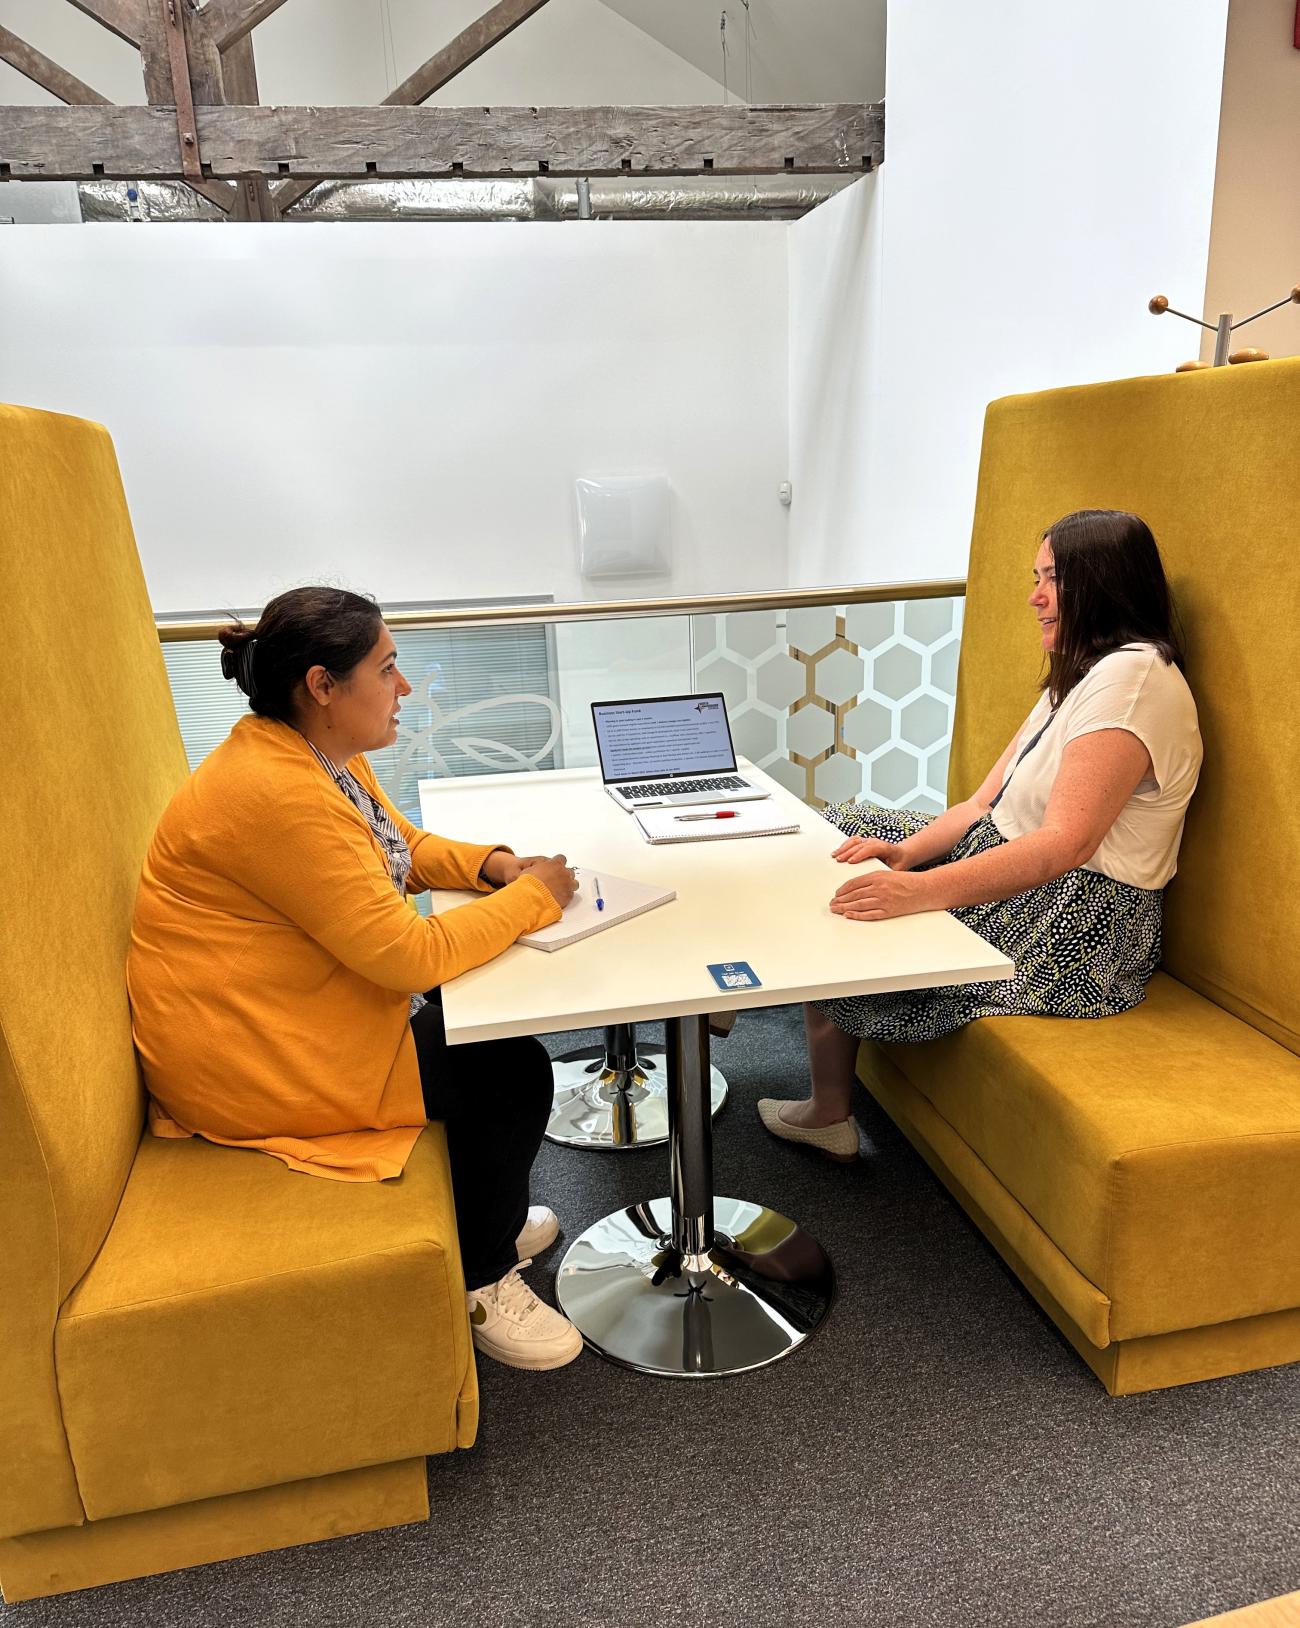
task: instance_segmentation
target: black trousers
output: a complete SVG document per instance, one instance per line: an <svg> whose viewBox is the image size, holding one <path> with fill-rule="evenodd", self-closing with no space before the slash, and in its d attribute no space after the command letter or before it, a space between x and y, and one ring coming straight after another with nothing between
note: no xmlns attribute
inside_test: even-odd
<svg viewBox="0 0 1300 1628"><path fill-rule="evenodd" d="M410 1021L418 1056L426 1115L446 1127L458 1230L467 1290L496 1282L517 1263L515 1239L527 1218L530 1172L546 1128L553 1097L551 1060L538 1039L525 1037L452 1046L446 1042L439 990L427 991L428 1003Z"/></svg>

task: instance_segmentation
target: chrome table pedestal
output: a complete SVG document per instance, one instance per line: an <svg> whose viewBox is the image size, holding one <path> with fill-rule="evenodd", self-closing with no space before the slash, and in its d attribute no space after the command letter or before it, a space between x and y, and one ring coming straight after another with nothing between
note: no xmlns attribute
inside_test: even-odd
<svg viewBox="0 0 1300 1628"><path fill-rule="evenodd" d="M664 1144L669 1138L669 1119L664 1047L637 1047L634 1025L617 1024L605 1028L603 1047L576 1052L553 1060L554 1098L546 1139L563 1145L602 1149L631 1149ZM727 1096L727 1084L720 1070L710 1068L711 1115L717 1115Z"/></svg>
<svg viewBox="0 0 1300 1628"><path fill-rule="evenodd" d="M556 1300L593 1349L615 1362L644 1373L687 1378L717 1377L761 1367L788 1355L815 1332L827 1316L835 1294L833 1267L823 1248L791 1220L756 1203L713 1196L707 1019L704 1015L667 1020L667 1054L671 1197L638 1204L603 1218L575 1240L558 1267Z"/></svg>

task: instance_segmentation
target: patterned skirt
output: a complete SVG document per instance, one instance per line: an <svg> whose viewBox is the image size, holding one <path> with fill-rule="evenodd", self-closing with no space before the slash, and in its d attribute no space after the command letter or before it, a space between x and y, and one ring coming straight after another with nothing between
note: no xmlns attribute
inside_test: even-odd
<svg viewBox="0 0 1300 1628"><path fill-rule="evenodd" d="M1160 960L1163 889L1145 890L1080 867L1055 880L1002 901L954 908L950 913L1014 961L1017 972L1011 980L829 1000L815 1004L841 1029L854 1036L889 1042L918 1042L941 1037L978 1018L1005 1014L1099 1019L1137 1006ZM824 814L846 834L899 843L925 827L934 816L852 802L827 806ZM973 825L939 864L985 852L1005 843L988 815Z"/></svg>

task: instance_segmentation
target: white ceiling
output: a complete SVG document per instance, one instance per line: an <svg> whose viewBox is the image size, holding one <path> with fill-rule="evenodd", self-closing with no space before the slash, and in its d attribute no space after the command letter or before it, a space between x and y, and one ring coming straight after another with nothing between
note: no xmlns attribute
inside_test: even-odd
<svg viewBox="0 0 1300 1628"><path fill-rule="evenodd" d="M725 10L727 51L726 81L729 91L741 99L757 102L817 102L878 100L884 97L886 0L750 0L747 8L743 0L603 0L604 4L720 83L724 76L720 19Z"/></svg>

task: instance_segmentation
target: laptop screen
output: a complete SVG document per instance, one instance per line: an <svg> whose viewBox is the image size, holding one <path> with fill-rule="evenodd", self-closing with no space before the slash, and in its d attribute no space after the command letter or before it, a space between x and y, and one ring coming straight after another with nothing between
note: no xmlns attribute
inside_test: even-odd
<svg viewBox="0 0 1300 1628"><path fill-rule="evenodd" d="M711 694L592 703L592 715L603 778L607 782L655 778L684 774L729 773L736 768L723 694Z"/></svg>

